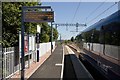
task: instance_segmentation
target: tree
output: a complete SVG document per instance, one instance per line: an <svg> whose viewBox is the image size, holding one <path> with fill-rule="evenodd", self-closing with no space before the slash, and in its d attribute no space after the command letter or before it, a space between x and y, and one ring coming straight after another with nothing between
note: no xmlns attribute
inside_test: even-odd
<svg viewBox="0 0 120 80"><path fill-rule="evenodd" d="M45 23L45 22L41 24L41 33L40 38L41 36L40 41L43 42L46 42L46 40L44 41L45 40L42 38L44 34L44 38L45 36L45 35L49 37L48 39L50 40L47 40L49 43L51 40L51 26L47 24L49 23ZM53 28L53 41L57 40L58 36L58 32L57 29Z"/></svg>
<svg viewBox="0 0 120 80"><path fill-rule="evenodd" d="M49 38L51 38L46 34L44 34L40 36L41 38L41 42L49 42Z"/></svg>
<svg viewBox="0 0 120 80"><path fill-rule="evenodd" d="M72 36L71 41L74 42L74 37L73 38Z"/></svg>
<svg viewBox="0 0 120 80"><path fill-rule="evenodd" d="M21 7L24 6L33 6L38 4L35 2L30 3L32 2L3 2L2 5L2 23L3 21L2 25L3 23L2 32L2 38L3 36L2 40L3 38L2 42L4 45L2 46L6 47L13 46L18 46L18 34L20 30L21 24ZM28 31L27 28L28 30L30 26L31 30L30 32L36 33L34 32L36 32L36 28L34 26L37 24L33 23L35 24L31 23L26 23L25 25L26 27L26 31Z"/></svg>
<svg viewBox="0 0 120 80"><path fill-rule="evenodd" d="M21 32L21 11L22 13L21 7L24 6L34 6L38 4L37 2L3 2L2 5L2 22L3 26L2 29L3 27L2 32L3 32L2 35L3 38L1 39L3 39L2 42L4 45L2 46L6 47L13 46L18 46L19 37L18 34L20 30ZM28 34L28 32L34 34L38 31L36 31L37 29L37 24L41 25L42 31L41 37L44 37L42 38L41 39L42 42L50 41L50 36L51 30L49 25L47 25L49 24L45 22L43 23L25 23L25 30ZM53 30L54 40L56 40L58 36L58 34L57 30Z"/></svg>
<svg viewBox="0 0 120 80"><path fill-rule="evenodd" d="M57 40L58 36L58 32L56 28L53 28L53 41Z"/></svg>

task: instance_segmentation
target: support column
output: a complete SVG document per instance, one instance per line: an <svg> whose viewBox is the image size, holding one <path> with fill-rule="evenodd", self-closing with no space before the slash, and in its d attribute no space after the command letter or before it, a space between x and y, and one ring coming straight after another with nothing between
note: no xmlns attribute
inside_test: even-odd
<svg viewBox="0 0 120 80"><path fill-rule="evenodd" d="M24 80L24 70L25 66L24 57L24 30L25 32L24 25L24 21L22 20L24 20L23 16L24 18L23 14L24 16L23 11L23 6L22 8L22 19L21 23L22 21L21 32L21 80Z"/></svg>
<svg viewBox="0 0 120 80"><path fill-rule="evenodd" d="M53 38L53 25L51 21L51 52L52 54L53 44L52 45Z"/></svg>

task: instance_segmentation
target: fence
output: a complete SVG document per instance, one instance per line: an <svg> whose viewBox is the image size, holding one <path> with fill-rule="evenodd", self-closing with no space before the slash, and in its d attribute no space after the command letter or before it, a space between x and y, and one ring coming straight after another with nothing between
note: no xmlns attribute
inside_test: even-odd
<svg viewBox="0 0 120 80"><path fill-rule="evenodd" d="M20 62L20 56L19 47L11 47L7 48L4 48L3 51L4 56L3 59L3 76L4 78L8 78L15 74L17 72L21 69ZM27 54L26 56L25 54L25 66L27 67L34 61L36 61L36 49L34 50L29 50ZM38 44L40 45L39 51L40 53L40 57L44 55L46 53L51 50L51 43L49 42L47 43L42 43ZM55 42L53 42L53 47L55 47Z"/></svg>
<svg viewBox="0 0 120 80"><path fill-rule="evenodd" d="M120 46L108 45L106 43L104 48L103 44L95 43L84 43L83 47L90 50L95 51L95 52L103 54L104 52L104 56L105 55L109 56L118 60L120 60L119 54L120 50ZM103 51L103 49L104 49L104 50Z"/></svg>
<svg viewBox="0 0 120 80"><path fill-rule="evenodd" d="M0 80L1 80L2 76L2 51L0 46Z"/></svg>
<svg viewBox="0 0 120 80"><path fill-rule="evenodd" d="M1 64L0 69L0 74L1 72L0 77L1 79L2 75L1 77L2 74L4 79L5 78L8 78L15 74L17 72L21 70L21 62L20 64L21 58L21 35L19 31L19 46L15 47L4 48L2 53L1 49L0 52L0 56L2 56L3 53L3 57L1 57L0 58L0 66ZM29 34L25 34L25 48L27 45L27 51L23 51L25 52L25 67L28 67L29 68L31 63L34 61L36 61L37 56L36 53L37 47L35 41L35 35L31 34L27 35ZM39 46L40 46L39 51L40 57L47 53L47 52L51 50L51 42L47 42L49 43L40 43ZM53 49L55 46L55 42L53 42ZM2 67L3 64L3 68ZM3 60L3 63L2 62Z"/></svg>
<svg viewBox="0 0 120 80"><path fill-rule="evenodd" d="M9 47L11 48L4 48L3 51L4 55L3 58L4 56L3 61L3 77L6 78L13 74L17 69L15 71L15 68L14 63L15 65L14 60L15 56L14 55L14 47Z"/></svg>

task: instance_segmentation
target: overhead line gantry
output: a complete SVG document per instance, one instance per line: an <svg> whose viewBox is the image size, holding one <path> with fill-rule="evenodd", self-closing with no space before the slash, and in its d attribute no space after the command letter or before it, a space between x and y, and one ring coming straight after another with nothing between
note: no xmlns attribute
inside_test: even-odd
<svg viewBox="0 0 120 80"><path fill-rule="evenodd" d="M76 32L78 32L78 27L86 27L88 25L84 24L74 23L56 23L54 24L57 30L58 25L59 26L66 26L66 30L68 30L68 26L75 26L76 28Z"/></svg>

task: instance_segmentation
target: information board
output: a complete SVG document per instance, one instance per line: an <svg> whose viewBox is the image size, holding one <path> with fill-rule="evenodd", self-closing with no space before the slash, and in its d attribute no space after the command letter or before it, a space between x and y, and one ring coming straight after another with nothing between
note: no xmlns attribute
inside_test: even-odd
<svg viewBox="0 0 120 80"><path fill-rule="evenodd" d="M35 12L31 11L31 13L29 10L28 12L24 12L24 22L54 22L54 12L52 11L47 11Z"/></svg>

